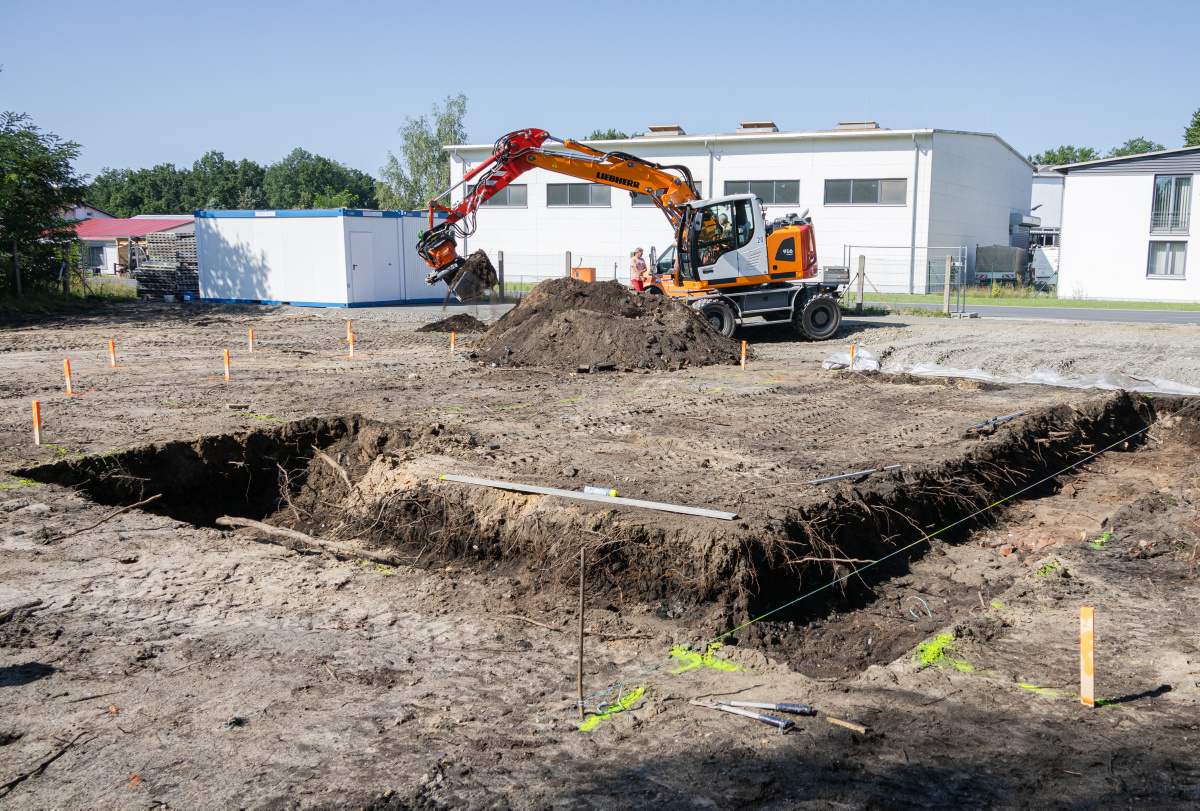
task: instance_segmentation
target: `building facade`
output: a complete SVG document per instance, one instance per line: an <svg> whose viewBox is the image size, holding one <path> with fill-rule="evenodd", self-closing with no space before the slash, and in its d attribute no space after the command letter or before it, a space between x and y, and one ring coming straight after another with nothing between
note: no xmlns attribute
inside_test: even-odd
<svg viewBox="0 0 1200 811"><path fill-rule="evenodd" d="M1200 193L1195 180L1200 171L1200 146L1196 146L1061 166L1057 169L1065 175L1058 287L1059 297L1180 302L1200 302L1200 281L1194 268L1189 276L1189 263L1196 263L1196 240L1190 239L1190 214L1200 202Z"/></svg>
<svg viewBox="0 0 1200 811"><path fill-rule="evenodd" d="M867 122L825 131L780 132L770 123L744 126L734 133L689 136L677 128L659 128L643 137L586 143L604 151L625 151L665 165L684 165L691 171L703 198L753 191L762 199L768 219L807 210L814 221L819 266L852 263L847 246L884 246L897 247L962 246L973 264L975 245L1009 245L1012 215L1029 213L1033 166L996 135L933 129L885 130ZM575 266L596 267L598 279L629 279L630 254L637 248L662 252L674 239L668 220L644 197L537 169L527 172L478 211L477 229L459 253L482 249L493 255L503 250L508 280L537 279L563 275L568 250ZM492 145L450 145L452 185L492 155ZM457 189L451 200L459 202L466 188Z"/></svg>

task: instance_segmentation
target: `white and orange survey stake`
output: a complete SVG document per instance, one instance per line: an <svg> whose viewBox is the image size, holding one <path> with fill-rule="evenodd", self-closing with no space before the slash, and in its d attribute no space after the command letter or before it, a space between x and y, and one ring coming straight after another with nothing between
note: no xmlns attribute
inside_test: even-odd
<svg viewBox="0 0 1200 811"><path fill-rule="evenodd" d="M352 322L349 320L346 321L346 326L347 342L351 342L353 333L352 328Z"/></svg>
<svg viewBox="0 0 1200 811"><path fill-rule="evenodd" d="M113 340L108 341L108 345L110 356L110 368L115 368L117 367L115 351L115 344Z"/></svg>
<svg viewBox="0 0 1200 811"><path fill-rule="evenodd" d="M854 371L854 365L856 346L854 345L850 345L850 358L849 371Z"/></svg>
<svg viewBox="0 0 1200 811"><path fill-rule="evenodd" d="M231 380L230 373L230 364L229 349L223 350L224 370L224 379L227 381Z"/></svg>
<svg viewBox="0 0 1200 811"><path fill-rule="evenodd" d="M69 359L63 359L63 365L65 381L66 393L70 394L74 394L72 386L70 366Z"/></svg>
<svg viewBox="0 0 1200 811"><path fill-rule="evenodd" d="M456 340L456 333L452 331L450 339L450 353L453 354L455 350Z"/></svg>
<svg viewBox="0 0 1200 811"><path fill-rule="evenodd" d="M743 340L741 343L741 350L740 365L742 370L744 371L746 366L747 346L747 341Z"/></svg>
<svg viewBox="0 0 1200 811"><path fill-rule="evenodd" d="M254 331L251 327L249 330L249 342L248 340L249 348L249 352L252 353L254 352Z"/></svg>
<svg viewBox="0 0 1200 811"><path fill-rule="evenodd" d="M349 355L350 358L354 358L354 335L353 331L348 331Z"/></svg>
<svg viewBox="0 0 1200 811"><path fill-rule="evenodd" d="M34 437L35 445L41 445L41 422L40 403L36 400L32 400L33 423Z"/></svg>
<svg viewBox="0 0 1200 811"><path fill-rule="evenodd" d="M1094 648L1094 608L1085 606L1080 608L1080 697L1083 705L1095 707L1094 684L1095 665Z"/></svg>

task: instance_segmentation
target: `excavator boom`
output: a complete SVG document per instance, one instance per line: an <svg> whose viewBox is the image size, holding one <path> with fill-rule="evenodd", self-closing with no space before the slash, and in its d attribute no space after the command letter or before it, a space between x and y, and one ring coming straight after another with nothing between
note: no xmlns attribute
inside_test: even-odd
<svg viewBox="0 0 1200 811"><path fill-rule="evenodd" d="M455 297L465 301L477 298L489 286L481 273L476 273L456 251L456 237L466 237L473 233L477 208L525 172L538 167L561 174L649 196L677 230L682 222L687 203L699 199L689 170L683 166L663 166L626 153L600 151L577 141L556 139L543 129L528 129L510 133L497 141L492 155L429 205L430 226L417 245L418 254L433 268L426 281L431 284L445 280ZM449 207L438 202L466 183L467 191L457 205ZM547 141L559 143L566 151L545 149ZM447 216L435 226L434 218L439 211Z"/></svg>

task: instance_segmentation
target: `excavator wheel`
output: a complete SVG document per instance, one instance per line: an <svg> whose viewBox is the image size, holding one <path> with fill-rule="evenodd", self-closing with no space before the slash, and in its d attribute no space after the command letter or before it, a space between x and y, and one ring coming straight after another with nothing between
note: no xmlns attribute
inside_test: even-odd
<svg viewBox="0 0 1200 811"><path fill-rule="evenodd" d="M732 307L725 301L719 299L707 302L698 308L700 314L719 332L726 337L732 337L736 329L737 324Z"/></svg>
<svg viewBox="0 0 1200 811"><path fill-rule="evenodd" d="M841 316L840 306L834 297L826 294L821 294L808 297L794 314L793 325L801 336L814 341L828 340L836 334L840 326Z"/></svg>

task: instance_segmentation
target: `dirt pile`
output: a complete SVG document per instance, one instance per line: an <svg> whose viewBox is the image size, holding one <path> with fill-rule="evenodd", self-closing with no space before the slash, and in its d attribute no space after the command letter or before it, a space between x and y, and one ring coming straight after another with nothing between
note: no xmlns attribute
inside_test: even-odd
<svg viewBox="0 0 1200 811"><path fill-rule="evenodd" d="M471 315L464 313L460 313L425 325L415 331L425 333L485 333L488 329L488 324Z"/></svg>
<svg viewBox="0 0 1200 811"><path fill-rule="evenodd" d="M695 310L678 301L657 296L635 294L616 281L589 283L567 278L542 281L484 335L472 357L487 364L600 370L643 368L658 369L737 362L740 344L719 334Z"/></svg>

